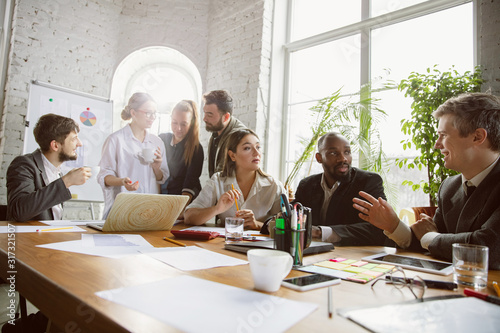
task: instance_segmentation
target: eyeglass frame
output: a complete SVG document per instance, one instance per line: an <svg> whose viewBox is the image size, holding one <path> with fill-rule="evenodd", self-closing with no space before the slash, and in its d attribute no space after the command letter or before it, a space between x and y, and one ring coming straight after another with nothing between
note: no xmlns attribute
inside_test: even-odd
<svg viewBox="0 0 500 333"><path fill-rule="evenodd" d="M152 112L141 110L135 110L141 112L149 119L156 119L157 117L157 112Z"/></svg>
<svg viewBox="0 0 500 333"><path fill-rule="evenodd" d="M389 282L398 289L401 289L407 286L410 290L414 297L418 300L423 301L423 299L427 286L424 280L420 277L418 275L413 278L407 278L405 273L403 269L399 266L395 266L392 270L387 273L390 275L385 275L384 277L380 277L374 280L371 284L372 290L374 286L379 280L383 280ZM413 288L419 285L422 287L422 293L420 297L418 297ZM403 277L394 277L393 274L397 272L402 273Z"/></svg>

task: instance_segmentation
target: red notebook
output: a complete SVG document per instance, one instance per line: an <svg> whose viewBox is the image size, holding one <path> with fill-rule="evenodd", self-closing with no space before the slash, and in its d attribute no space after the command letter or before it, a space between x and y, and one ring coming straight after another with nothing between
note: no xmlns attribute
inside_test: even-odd
<svg viewBox="0 0 500 333"><path fill-rule="evenodd" d="M219 236L218 232L205 231L193 230L171 230L170 232L177 238L190 239L205 240L209 240L215 238Z"/></svg>

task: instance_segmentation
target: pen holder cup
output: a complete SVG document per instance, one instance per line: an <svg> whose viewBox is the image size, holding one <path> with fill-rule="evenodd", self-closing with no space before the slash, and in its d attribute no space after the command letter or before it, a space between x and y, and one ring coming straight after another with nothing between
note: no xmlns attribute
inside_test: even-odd
<svg viewBox="0 0 500 333"><path fill-rule="evenodd" d="M274 247L275 249L289 253L293 259L293 267L298 267L302 266L304 246L306 243L306 229L295 230L275 228L274 231Z"/></svg>

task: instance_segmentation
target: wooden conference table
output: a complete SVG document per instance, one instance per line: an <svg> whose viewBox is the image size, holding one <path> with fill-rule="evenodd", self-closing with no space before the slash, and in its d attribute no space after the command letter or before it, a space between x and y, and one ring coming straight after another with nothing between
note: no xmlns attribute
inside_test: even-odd
<svg viewBox="0 0 500 333"><path fill-rule="evenodd" d="M148 283L184 274L253 291L253 283L248 265L243 265L185 272L181 271L145 255L138 255L117 259L93 256L35 247L35 245L81 239L81 233L16 233L15 244L16 269L15 280L16 289L53 321L56 326L66 332L177 332L178 330L144 314L98 297L94 293L99 291ZM327 298L327 287L305 292L298 292L282 287L272 295L294 300L314 303L318 304L318 309L290 329L290 333L307 331L318 332L367 332L362 327L336 314L330 319L328 315ZM415 299L407 287L401 290L380 282L372 290L369 284L360 284L343 280L341 284L333 287L333 302L335 309L340 308L389 304ZM362 247L339 247L330 252L304 257L304 265L339 256L352 259L360 259L365 256L382 252L395 253L396 249L390 248L366 246ZM246 260L246 255L222 249L225 241L221 238L208 241L182 241L188 245L194 245L241 259ZM9 241L8 234L0 234L0 273L3 280L9 277L7 262ZM167 231L149 231L139 233L155 247L166 247L177 246L163 240L163 236L174 237ZM452 281L452 275L441 276L406 270L408 276L418 275L424 279L445 280ZM463 287L455 291L427 289L425 297L442 295L463 294ZM500 271L489 271L488 286L485 292L495 295L491 281L500 281ZM306 274L292 270L289 276L298 276ZM397 254L409 254L398 249ZM11 223L15 225L26 225L26 223ZM424 256L412 252L412 256ZM97 232L89 228L87 232ZM197 320L194 312L192 320ZM37 221L30 225L39 225ZM8 222L0 222L1 226ZM182 229L183 225L175 228Z"/></svg>

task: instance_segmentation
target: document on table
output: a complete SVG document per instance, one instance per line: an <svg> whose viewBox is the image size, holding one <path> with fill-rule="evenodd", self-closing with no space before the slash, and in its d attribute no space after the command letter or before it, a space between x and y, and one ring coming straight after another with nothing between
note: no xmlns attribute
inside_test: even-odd
<svg viewBox="0 0 500 333"><path fill-rule="evenodd" d="M472 297L461 297L448 299L426 300L422 302L413 302L396 304L351 310L341 308L338 313L373 332L397 332L418 333L422 332L431 333L452 332L457 333L461 332L466 333L474 332L491 333L498 332L500 325L500 306Z"/></svg>
<svg viewBox="0 0 500 333"><path fill-rule="evenodd" d="M247 264L247 261L242 260L194 246L190 246L186 247L180 247L156 248L141 250L141 252L178 269L186 271L212 268L215 267L240 265Z"/></svg>
<svg viewBox="0 0 500 333"><path fill-rule="evenodd" d="M43 233L48 232L86 232L86 230L81 228L77 226L53 227L49 227L42 225L36 226L28 225L24 226L14 225L8 226L0 226L0 233L32 233L39 232Z"/></svg>
<svg viewBox="0 0 500 333"><path fill-rule="evenodd" d="M42 221L38 221L47 225L56 226L68 226L81 225L85 225L89 223L104 223L104 220L101 221L97 220L40 220Z"/></svg>
<svg viewBox="0 0 500 333"><path fill-rule="evenodd" d="M226 285L189 276L180 276L146 284L97 292L98 296L148 315L160 321L186 332L284 332L310 314L317 308L316 304L290 300L262 293Z"/></svg>
<svg viewBox="0 0 500 333"><path fill-rule="evenodd" d="M152 248L153 246L148 242L140 235L126 234L86 234L82 236L82 243L84 247L109 247L113 246L126 247L131 247L129 246Z"/></svg>
<svg viewBox="0 0 500 333"><path fill-rule="evenodd" d="M221 235L225 236L225 228L223 227L217 227L197 226L193 226L185 229L183 230L193 230L202 231L217 232ZM266 235L262 234L260 234L260 232L256 230L245 230L244 233L244 237L247 237L254 236L256 241L257 240L262 241L273 240L273 239Z"/></svg>
<svg viewBox="0 0 500 333"><path fill-rule="evenodd" d="M90 255L107 257L112 258L120 258L131 255L138 255L140 250L145 250L153 247L150 243L144 240L144 244L141 240L140 245L137 244L139 236L141 238L143 237L139 235L121 234L114 235L112 234L106 234L106 236L118 236L113 241L108 241L101 239L96 242L93 239L84 241L78 240L38 245L37 247L57 250L78 253ZM110 242L115 242L115 244L123 244L119 246L110 246ZM81 235L85 237L90 235Z"/></svg>

